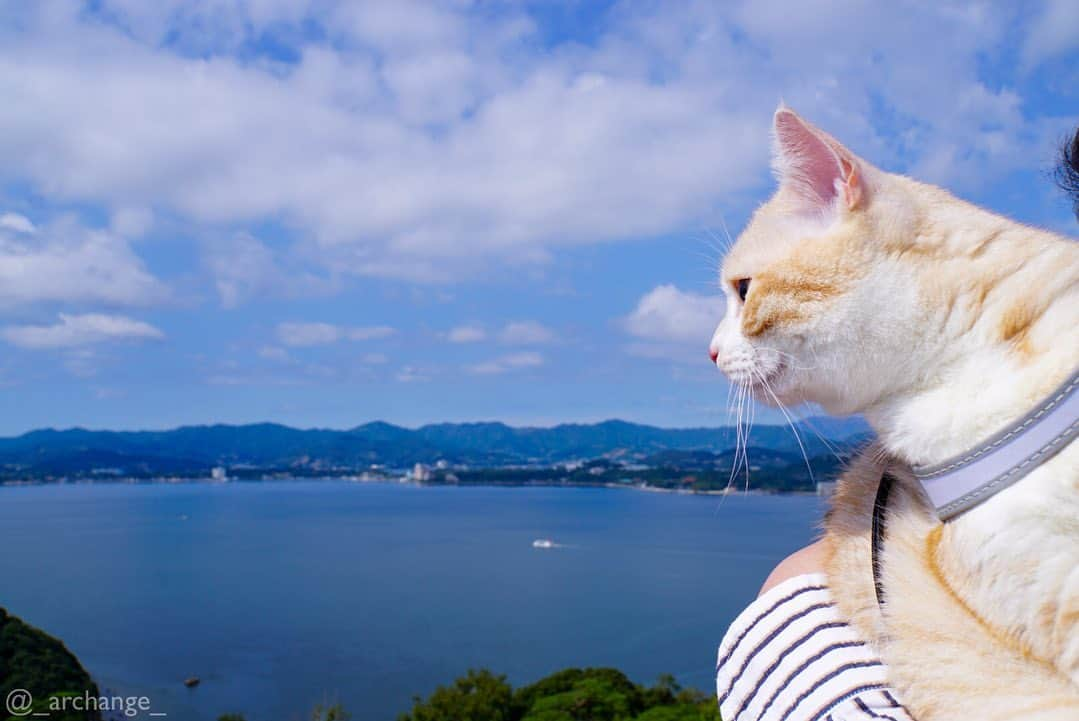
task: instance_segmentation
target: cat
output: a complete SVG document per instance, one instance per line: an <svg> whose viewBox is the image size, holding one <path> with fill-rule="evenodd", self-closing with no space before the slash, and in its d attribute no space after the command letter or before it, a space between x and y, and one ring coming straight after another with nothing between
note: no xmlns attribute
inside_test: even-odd
<svg viewBox="0 0 1079 721"><path fill-rule="evenodd" d="M774 405L811 402L836 415L864 414L878 437L844 472L824 524L825 571L838 608L882 657L905 704L919 721L1079 720L1079 442L1071 444L1014 485L946 523L940 522L909 468L950 459L1023 416L1079 368L1079 244L1063 236L1017 223L961 200L942 189L878 169L782 104L773 117L773 166L779 183L776 193L756 211L723 260L720 277L728 306L709 347L718 367L762 402ZM886 468L898 479L888 503L887 535L879 561L885 602L878 606L870 553L871 516L879 480Z"/></svg>

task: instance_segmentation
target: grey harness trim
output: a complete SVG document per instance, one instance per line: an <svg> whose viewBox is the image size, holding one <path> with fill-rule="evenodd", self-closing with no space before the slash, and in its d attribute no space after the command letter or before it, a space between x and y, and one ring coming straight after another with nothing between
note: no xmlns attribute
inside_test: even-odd
<svg viewBox="0 0 1079 721"><path fill-rule="evenodd" d="M913 472L933 504L940 519L946 520L971 508L1018 481L1065 447L1079 435L1079 369L1069 379L1034 409L1018 421L993 436L973 450L934 466L914 467Z"/></svg>

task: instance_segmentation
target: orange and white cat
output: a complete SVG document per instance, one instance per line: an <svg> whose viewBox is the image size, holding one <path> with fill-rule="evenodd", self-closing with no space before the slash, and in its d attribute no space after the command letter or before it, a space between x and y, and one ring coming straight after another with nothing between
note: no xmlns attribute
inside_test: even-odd
<svg viewBox="0 0 1079 721"><path fill-rule="evenodd" d="M1079 442L1070 445L1016 484L946 523L939 522L908 467L938 463L974 446L1022 416L1079 368L1079 244L1068 238L1017 223L963 201L941 189L878 169L782 105L774 117L774 164L780 187L757 211L724 260L721 275L728 308L710 344L718 367L762 401L783 404L813 402L836 414L863 413L878 434L878 443L860 456L842 478L825 526L826 570L837 605L882 656L906 705L920 721L1079 720ZM881 566L886 604L877 606L870 560L871 515L877 484L885 466L896 475Z"/></svg>

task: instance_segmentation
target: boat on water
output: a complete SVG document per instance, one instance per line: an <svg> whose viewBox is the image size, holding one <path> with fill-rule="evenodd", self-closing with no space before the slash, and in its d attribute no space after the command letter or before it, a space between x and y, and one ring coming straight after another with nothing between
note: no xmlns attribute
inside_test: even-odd
<svg viewBox="0 0 1079 721"><path fill-rule="evenodd" d="M557 545L550 539L544 538L534 540L532 544L533 548L539 548L546 549L555 548Z"/></svg>

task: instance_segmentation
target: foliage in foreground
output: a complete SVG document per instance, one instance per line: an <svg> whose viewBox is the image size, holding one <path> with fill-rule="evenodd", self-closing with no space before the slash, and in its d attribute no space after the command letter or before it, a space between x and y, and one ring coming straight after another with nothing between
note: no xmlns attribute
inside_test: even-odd
<svg viewBox="0 0 1079 721"><path fill-rule="evenodd" d="M662 675L655 686L647 687L635 684L620 671L610 668L572 668L558 672L535 683L514 690L503 675L496 675L485 669L472 670L449 685L438 687L426 700L416 697L411 712L399 714L397 721L721 721L715 698L694 689L682 689L671 675ZM328 708L316 707L311 721L348 721L349 717L339 705ZM218 721L245 721L238 713L219 716Z"/></svg>
<svg viewBox="0 0 1079 721"><path fill-rule="evenodd" d="M495 675L486 669L472 670L449 685L439 687L425 700L416 697L411 712L400 714L397 721L720 721L716 700L696 690L680 688L671 676L662 676L656 686L646 687L635 684L620 671L609 668L574 669L560 671L533 684L514 690L501 675Z"/></svg>
<svg viewBox="0 0 1079 721"><path fill-rule="evenodd" d="M343 708L340 704L335 704L331 706L324 706L320 704L313 709L311 716L311 721L350 721L351 717ZM235 713L227 713L219 716L217 721L246 721L245 717L241 714Z"/></svg>
<svg viewBox="0 0 1079 721"><path fill-rule="evenodd" d="M9 699L9 694L18 689L29 691L33 699L32 709L17 709L23 717L35 713L48 714L49 721L97 721L101 716L96 710L82 711L52 711L49 706L50 700L62 696L98 696L98 689L78 660L59 640L9 614L0 607L0 699Z"/></svg>

